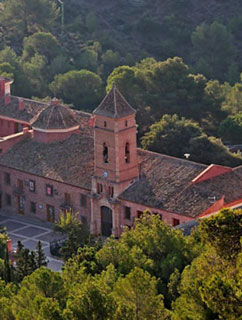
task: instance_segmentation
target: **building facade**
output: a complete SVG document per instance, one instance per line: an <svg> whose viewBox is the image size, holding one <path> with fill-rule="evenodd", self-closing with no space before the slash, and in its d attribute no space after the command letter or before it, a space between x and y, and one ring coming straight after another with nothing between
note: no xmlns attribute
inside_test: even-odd
<svg viewBox="0 0 242 320"><path fill-rule="evenodd" d="M3 210L48 221L55 221L62 211L78 212L82 221L89 224L91 231L95 234L120 236L125 225L131 227L136 219L147 209L156 214L173 226L212 214L226 206L240 207L242 203L242 167L232 168L215 165L208 166L144 150L137 148L136 135L137 128L135 118L136 112L128 103L115 86L111 90L92 114L74 111L58 102L55 98L48 104L12 96L10 92L11 81L1 78L0 87L0 206Z"/></svg>

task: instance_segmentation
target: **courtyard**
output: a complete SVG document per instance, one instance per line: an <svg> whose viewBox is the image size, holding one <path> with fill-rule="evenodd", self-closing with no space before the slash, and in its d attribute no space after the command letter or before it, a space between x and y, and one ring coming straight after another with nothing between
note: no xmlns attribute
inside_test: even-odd
<svg viewBox="0 0 242 320"><path fill-rule="evenodd" d="M35 250L39 240L41 241L43 250L48 260L48 267L53 271L60 271L63 265L63 261L57 259L51 255L50 250L50 242L52 241L61 239L63 236L60 234L53 231L51 225L49 224L30 222L21 217L15 216L6 216L0 214L0 228L6 227L9 236L12 241L12 246L13 250L17 248L17 241L20 240L24 246L30 250Z"/></svg>

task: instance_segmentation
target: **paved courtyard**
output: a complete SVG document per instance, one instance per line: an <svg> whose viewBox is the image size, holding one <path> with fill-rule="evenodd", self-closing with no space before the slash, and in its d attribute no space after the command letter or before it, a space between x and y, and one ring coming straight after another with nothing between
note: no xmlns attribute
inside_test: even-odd
<svg viewBox="0 0 242 320"><path fill-rule="evenodd" d="M27 222L23 219L19 219L18 217L9 217L0 215L0 227L7 227L8 234L12 241L13 251L17 246L17 241L20 240L25 247L31 250L35 250L38 242L40 240L42 244L42 247L48 260L48 266L51 270L56 271L61 271L62 266L63 262L51 256L50 251L50 242L62 238L62 235L61 235L52 231L51 226L46 225L45 227L43 223L39 225L31 222Z"/></svg>

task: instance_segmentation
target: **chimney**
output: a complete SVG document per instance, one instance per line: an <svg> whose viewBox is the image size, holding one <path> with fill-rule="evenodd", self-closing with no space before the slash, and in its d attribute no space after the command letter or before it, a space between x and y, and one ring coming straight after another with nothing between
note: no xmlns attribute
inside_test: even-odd
<svg viewBox="0 0 242 320"><path fill-rule="evenodd" d="M5 78L4 77L0 77L0 98L4 97L5 95Z"/></svg>
<svg viewBox="0 0 242 320"><path fill-rule="evenodd" d="M51 105L59 105L60 103L59 102L59 98L58 100L55 96L51 101Z"/></svg>
<svg viewBox="0 0 242 320"><path fill-rule="evenodd" d="M24 99L22 98L20 98L18 99L19 103L19 110L22 111L24 110Z"/></svg>
<svg viewBox="0 0 242 320"><path fill-rule="evenodd" d="M10 96L11 95L7 94L4 96L5 104L6 105L8 105L10 101Z"/></svg>

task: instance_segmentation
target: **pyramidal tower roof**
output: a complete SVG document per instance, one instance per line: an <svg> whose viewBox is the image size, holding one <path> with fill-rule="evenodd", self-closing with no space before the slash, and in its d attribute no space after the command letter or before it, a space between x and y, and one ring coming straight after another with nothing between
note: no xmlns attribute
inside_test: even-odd
<svg viewBox="0 0 242 320"><path fill-rule="evenodd" d="M93 114L102 116L110 118L120 118L136 113L136 110L132 108L117 88L115 84L114 84L112 88L100 104L93 112Z"/></svg>

